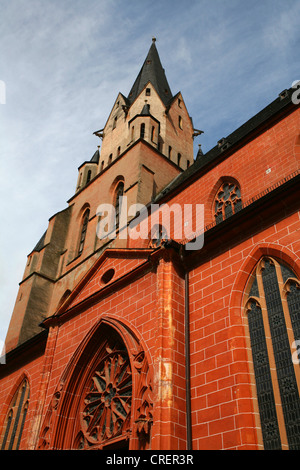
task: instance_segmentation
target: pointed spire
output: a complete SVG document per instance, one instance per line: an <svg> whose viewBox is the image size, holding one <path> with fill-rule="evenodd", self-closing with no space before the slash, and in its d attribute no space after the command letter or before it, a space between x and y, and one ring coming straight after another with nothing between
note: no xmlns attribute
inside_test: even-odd
<svg viewBox="0 0 300 470"><path fill-rule="evenodd" d="M141 115L150 115L150 106L147 102L147 100L145 100L145 103L141 112Z"/></svg>
<svg viewBox="0 0 300 470"><path fill-rule="evenodd" d="M157 38L153 37L152 39L152 43L147 56L141 69L138 75L128 96L128 100L132 103L142 91L146 84L150 81L156 90L165 105L171 100L172 96L171 90L168 83L166 76L159 57L155 43Z"/></svg>
<svg viewBox="0 0 300 470"><path fill-rule="evenodd" d="M90 161L92 163L99 163L100 153L100 147L99 145L96 151Z"/></svg>

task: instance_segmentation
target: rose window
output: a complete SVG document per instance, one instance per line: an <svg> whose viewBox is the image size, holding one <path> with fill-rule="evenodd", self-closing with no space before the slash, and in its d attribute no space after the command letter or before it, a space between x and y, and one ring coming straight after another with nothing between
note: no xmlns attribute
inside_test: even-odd
<svg viewBox="0 0 300 470"><path fill-rule="evenodd" d="M132 377L129 359L126 351L123 346L116 343L112 349L108 344L103 350L102 357L89 382L88 389L83 402L83 407L81 417L82 431L88 445L93 445L121 435L129 426L132 395Z"/></svg>

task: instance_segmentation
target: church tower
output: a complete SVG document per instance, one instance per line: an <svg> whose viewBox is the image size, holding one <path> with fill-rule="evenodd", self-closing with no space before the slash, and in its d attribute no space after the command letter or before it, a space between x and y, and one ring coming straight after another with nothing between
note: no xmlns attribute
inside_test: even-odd
<svg viewBox="0 0 300 470"><path fill-rule="evenodd" d="M28 257L23 278L20 285L6 340L6 351L10 350L23 343L41 332L40 323L50 315L53 315L85 273L95 262L107 247L127 248L127 240L113 239L99 239L97 235L97 226L99 222L97 211L99 204L114 204L118 220L119 208L118 204L119 196L127 195L128 206L135 204L148 204L173 180L194 162L193 151L193 139L196 134L181 93L172 94L153 37L151 46L139 73L127 97L119 92L106 122L102 128L93 133L101 140L93 156L82 163L78 169L78 176L75 193L68 201L68 207L50 218L48 228ZM117 219L117 233L120 223Z"/></svg>
<svg viewBox="0 0 300 470"><path fill-rule="evenodd" d="M127 96L118 94L106 123L98 123L96 150L79 165L77 182L66 208L50 217L47 229L28 257L7 336L5 362L0 368L0 449L105 450L140 450L159 451L177 451L172 463L178 463L179 452L186 450L300 450L300 358L296 347L300 340L300 212L299 208L300 158L300 108L293 103L294 89L285 90L270 104L204 154L200 148L194 160L192 139L202 131L194 129L181 93L172 94L153 39L148 54ZM113 209L114 218L105 217L103 206ZM153 217L158 220L157 235L152 233ZM169 211L170 223L160 214ZM135 238L131 229L135 225L136 233L144 235ZM98 232L105 223L109 229ZM178 236L180 225L185 232Z"/></svg>

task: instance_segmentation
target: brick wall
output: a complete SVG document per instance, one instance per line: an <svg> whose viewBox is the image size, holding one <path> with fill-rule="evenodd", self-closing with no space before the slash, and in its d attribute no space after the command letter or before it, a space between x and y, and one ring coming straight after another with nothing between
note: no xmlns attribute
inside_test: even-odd
<svg viewBox="0 0 300 470"><path fill-rule="evenodd" d="M257 408L253 398L253 373L246 346L246 319L242 309L242 295L250 275L260 257L264 255L271 255L283 260L300 274L300 246L298 234L300 230L300 212L294 214L270 227L248 238L244 242L217 256L212 256L209 260L192 271L190 276L191 342L191 372L193 435L195 449L254 449L261 444L255 431L257 427Z"/></svg>

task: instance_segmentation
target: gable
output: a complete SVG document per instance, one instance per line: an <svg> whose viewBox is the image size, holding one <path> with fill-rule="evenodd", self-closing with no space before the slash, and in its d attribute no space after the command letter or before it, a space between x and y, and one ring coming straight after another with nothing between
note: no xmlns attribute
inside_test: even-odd
<svg viewBox="0 0 300 470"><path fill-rule="evenodd" d="M119 93L117 97L110 113L103 130L105 132L109 131L110 128L113 128L113 123L115 118L120 119L122 116L124 119L124 111L123 106L127 106L125 99L125 97L121 94L123 93Z"/></svg>
<svg viewBox="0 0 300 470"><path fill-rule="evenodd" d="M193 130L193 125L192 120L189 114L183 98L181 92L178 92L174 97L170 103L169 106L169 114L171 115L178 116L182 116L182 117L184 121L183 126L188 126L191 131ZM175 121L177 125L177 120L175 120Z"/></svg>
<svg viewBox="0 0 300 470"><path fill-rule="evenodd" d="M91 268L83 277L81 280L73 290L69 298L56 313L55 315L60 315L66 311L79 304L93 295L98 292L105 289L112 284L119 280L124 279L137 268L148 261L148 257L152 250L146 249L117 249L107 249Z"/></svg>

